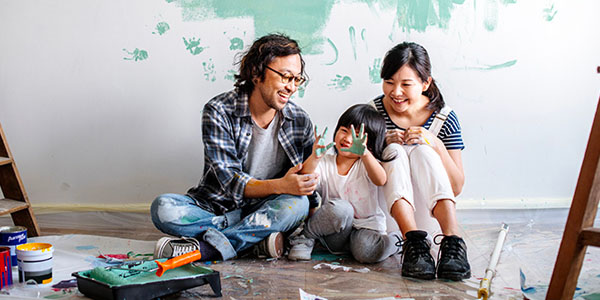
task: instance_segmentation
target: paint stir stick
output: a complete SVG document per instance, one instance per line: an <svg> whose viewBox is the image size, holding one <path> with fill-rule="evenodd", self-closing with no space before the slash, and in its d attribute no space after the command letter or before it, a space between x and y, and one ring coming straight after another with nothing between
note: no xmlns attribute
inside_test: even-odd
<svg viewBox="0 0 600 300"><path fill-rule="evenodd" d="M485 275L480 283L480 287L478 291L478 298L483 298L483 300L487 300L490 294L491 282L492 279L495 275L495 269L499 259L505 239L509 229L509 227L507 224L503 223L498 237L496 245L492 253L490 261L488 267L485 271Z"/></svg>

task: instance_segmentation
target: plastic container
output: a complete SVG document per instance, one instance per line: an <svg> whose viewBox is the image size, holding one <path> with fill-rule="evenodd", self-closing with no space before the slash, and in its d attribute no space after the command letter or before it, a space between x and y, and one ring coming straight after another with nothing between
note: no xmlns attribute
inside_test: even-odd
<svg viewBox="0 0 600 300"><path fill-rule="evenodd" d="M30 279L34 280L39 284L46 284L52 282L53 252L53 245L46 243L27 243L16 247L18 266L19 282L24 282Z"/></svg>
<svg viewBox="0 0 600 300"><path fill-rule="evenodd" d="M12 273L11 252L9 247L0 247L0 289L4 287L12 284Z"/></svg>

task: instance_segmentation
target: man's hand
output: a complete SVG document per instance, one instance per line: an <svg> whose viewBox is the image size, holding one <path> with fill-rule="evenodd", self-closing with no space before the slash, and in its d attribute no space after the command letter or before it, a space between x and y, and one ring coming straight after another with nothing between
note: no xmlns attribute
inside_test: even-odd
<svg viewBox="0 0 600 300"><path fill-rule="evenodd" d="M311 195L316 188L318 181L318 174L298 174L302 168L302 164L299 164L289 169L285 176L280 179L279 191L281 194L304 195Z"/></svg>

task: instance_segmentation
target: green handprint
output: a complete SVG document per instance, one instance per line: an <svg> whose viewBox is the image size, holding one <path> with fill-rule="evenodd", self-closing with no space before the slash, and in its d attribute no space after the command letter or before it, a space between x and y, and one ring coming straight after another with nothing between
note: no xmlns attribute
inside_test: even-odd
<svg viewBox="0 0 600 300"><path fill-rule="evenodd" d="M325 144L325 137L328 130L327 126L321 136L316 136L317 141L317 145L321 146L325 146L325 147L326 148L317 148L315 151L316 156L319 158L323 156L334 144L333 142L329 144L326 147ZM318 130L316 124L315 127L315 135L317 134Z"/></svg>
<svg viewBox="0 0 600 300"><path fill-rule="evenodd" d="M361 156L363 155L366 149L366 144L367 136L364 132L364 123L362 123L361 126L360 131L358 135L355 135L356 133L353 125L351 125L352 140L352 144L351 147L347 148L342 148L339 150L346 152L350 152L358 155Z"/></svg>

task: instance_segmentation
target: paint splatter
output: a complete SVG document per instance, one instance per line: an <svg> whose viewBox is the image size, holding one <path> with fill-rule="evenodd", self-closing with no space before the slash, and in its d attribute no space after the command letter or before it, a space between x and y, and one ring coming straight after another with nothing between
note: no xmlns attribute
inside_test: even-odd
<svg viewBox="0 0 600 300"><path fill-rule="evenodd" d="M368 43L366 43L366 28L363 28L362 32L361 30L361 38L365 46L365 48L367 51L368 53Z"/></svg>
<svg viewBox="0 0 600 300"><path fill-rule="evenodd" d="M126 60L141 61L147 59L148 57L148 52L145 50L141 50L137 48L131 52L126 50L125 48L121 49L126 52L129 56L122 59Z"/></svg>
<svg viewBox="0 0 600 300"><path fill-rule="evenodd" d="M396 11L396 24L404 31L410 31L415 30L420 32L424 32L428 26L436 26L440 28L448 28L449 21L451 18L452 11L456 4L460 5L464 4L465 0L442 0L438 1L428 0L417 1L411 0L397 0ZM363 2L368 0L362 0Z"/></svg>
<svg viewBox="0 0 600 300"><path fill-rule="evenodd" d="M211 58L208 62L204 62L202 63L204 72L205 80L208 81L214 82L216 79L216 75L215 66Z"/></svg>
<svg viewBox="0 0 600 300"><path fill-rule="evenodd" d="M324 64L326 65L332 65L337 62L337 61L339 57L339 53L337 48L331 39L328 38L327 41L332 48L333 48L335 55L335 57L333 61L329 63Z"/></svg>
<svg viewBox="0 0 600 300"><path fill-rule="evenodd" d="M236 81L235 76L238 73L234 70L230 69L231 70L227 70L226 75L225 74L224 79L229 80L233 82L235 82Z"/></svg>
<svg viewBox="0 0 600 300"><path fill-rule="evenodd" d="M237 37L230 40L230 45L229 49L232 50L243 50L244 43L242 39Z"/></svg>
<svg viewBox="0 0 600 300"><path fill-rule="evenodd" d="M181 223L184 224L190 224L198 221L200 218L187 215L181 218Z"/></svg>
<svg viewBox="0 0 600 300"><path fill-rule="evenodd" d="M89 245L85 245L83 246L79 246L75 247L77 251L78 250L87 250L98 249L98 247L97 246Z"/></svg>
<svg viewBox="0 0 600 300"><path fill-rule="evenodd" d="M552 6L543 10L544 14L544 19L549 22L551 22L554 18L557 12L558 11L554 9L554 4L552 4Z"/></svg>
<svg viewBox="0 0 600 300"><path fill-rule="evenodd" d="M357 55L356 44L357 46L356 39L356 35L355 28L352 26L350 26L349 29L349 36L353 51L355 61L356 59L357 61Z"/></svg>
<svg viewBox="0 0 600 300"><path fill-rule="evenodd" d="M496 28L498 21L498 5L497 0L488 0L484 2L484 28L489 31L494 31Z"/></svg>
<svg viewBox="0 0 600 300"><path fill-rule="evenodd" d="M183 39L187 51L188 49L192 55L197 55L204 51L207 47L204 47L200 46L200 39L192 38L188 41L184 36Z"/></svg>
<svg viewBox="0 0 600 300"><path fill-rule="evenodd" d="M202 21L210 19L228 19L252 18L254 26L254 35L258 37L273 32L285 33L298 41L302 47L303 52L309 54L322 54L322 45L327 39L321 34L329 19L332 8L336 0L306 0L301 3L293 1L262 0L258 6L255 1L226 1L204 0L181 0L173 3L181 8L183 21L189 22L194 21Z"/></svg>
<svg viewBox="0 0 600 300"><path fill-rule="evenodd" d="M467 67L469 66L462 68L453 68L456 70L475 70L488 71L511 67L517 63L517 60L511 60L504 63L493 65L489 65L478 67Z"/></svg>
<svg viewBox="0 0 600 300"><path fill-rule="evenodd" d="M373 83L377 84L382 82L381 75L380 76L381 70L381 63L382 59L380 58L376 58L373 62L372 66L369 66L369 78L371 83Z"/></svg>
<svg viewBox="0 0 600 300"><path fill-rule="evenodd" d="M165 22L159 22L156 26L155 30L157 31L153 32L152 33L152 34L156 34L157 33L160 35L162 35L166 33L170 28L170 26Z"/></svg>
<svg viewBox="0 0 600 300"><path fill-rule="evenodd" d="M351 78L347 76L343 76L338 74L334 79L331 79L331 83L328 86L337 90L344 91L348 89L352 83L352 79Z"/></svg>

